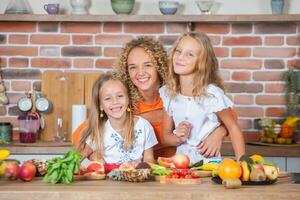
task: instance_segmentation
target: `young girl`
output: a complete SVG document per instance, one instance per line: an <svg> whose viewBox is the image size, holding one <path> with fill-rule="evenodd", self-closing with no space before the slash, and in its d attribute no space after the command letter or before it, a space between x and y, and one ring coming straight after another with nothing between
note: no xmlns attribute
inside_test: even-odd
<svg viewBox="0 0 300 200"><path fill-rule="evenodd" d="M78 148L81 153L86 157L93 155L93 160L97 160L106 163L119 163L135 161L153 161L153 151L152 147L158 143L152 127L149 122L141 117L134 117L130 108L130 101L127 88L121 81L108 74L104 74L99 77L93 85L92 98L91 112L88 119L88 125L83 135L80 140Z"/></svg>
<svg viewBox="0 0 300 200"><path fill-rule="evenodd" d="M175 43L170 54L170 60L169 75L165 85L160 90L160 94L163 100L165 110L164 119L164 137L169 145L177 146L177 153L183 153L189 156L192 162L194 162L205 159L198 149L202 142L214 129L220 125L219 119L223 123L229 132L237 160L245 153L245 148L243 136L237 123L234 119L230 109L233 105L230 99L225 96L220 78L218 75L218 66L216 57L212 46L208 37L203 33L190 32L182 35ZM210 159L220 159L220 155Z"/></svg>

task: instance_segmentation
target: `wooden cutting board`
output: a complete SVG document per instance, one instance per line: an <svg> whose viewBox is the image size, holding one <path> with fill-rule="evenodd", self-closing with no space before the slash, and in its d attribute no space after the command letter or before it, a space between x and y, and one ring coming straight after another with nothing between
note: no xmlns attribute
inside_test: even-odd
<svg viewBox="0 0 300 200"><path fill-rule="evenodd" d="M94 72L90 73L86 73L84 76L84 89L85 87L84 94L84 100L86 106L87 104L87 116L90 112L91 103L92 97L92 89L93 85L96 80L102 73L100 72Z"/></svg>
<svg viewBox="0 0 300 200"><path fill-rule="evenodd" d="M42 114L45 120L45 127L41 135L41 141L53 141L56 134L57 128L57 118L63 118L64 129L66 130L67 136L67 140L70 141L72 136L71 129L72 105L75 104L84 104L84 74L80 73L72 72L50 71L45 71L42 76L42 95L51 101L53 105L51 113Z"/></svg>

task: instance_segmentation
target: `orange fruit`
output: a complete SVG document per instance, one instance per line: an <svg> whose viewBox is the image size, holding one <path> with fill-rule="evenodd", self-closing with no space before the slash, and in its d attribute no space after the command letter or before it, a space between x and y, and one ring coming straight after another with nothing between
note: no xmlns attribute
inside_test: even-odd
<svg viewBox="0 0 300 200"><path fill-rule="evenodd" d="M233 179L238 179L240 178L242 174L242 170L240 164L233 160L228 158L225 158L220 164L218 170L218 174L219 176L222 180L230 178Z"/></svg>
<svg viewBox="0 0 300 200"><path fill-rule="evenodd" d="M172 158L160 157L158 157L157 161L159 165L164 167L166 168L170 168L174 166L174 163Z"/></svg>

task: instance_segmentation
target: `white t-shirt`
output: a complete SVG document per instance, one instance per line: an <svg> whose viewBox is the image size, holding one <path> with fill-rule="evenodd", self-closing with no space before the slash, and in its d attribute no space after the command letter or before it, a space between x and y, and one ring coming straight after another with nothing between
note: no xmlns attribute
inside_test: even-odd
<svg viewBox="0 0 300 200"><path fill-rule="evenodd" d="M135 161L141 161L143 157L143 152L148 149L152 147L158 143L152 126L147 120L139 116L134 128L135 138L135 142L130 149L126 150L123 148L124 140L121 135L113 129L108 119L105 124L104 143L104 153L103 157L106 163L119 163ZM86 142L93 150L96 150L96 146L94 142L89 138L88 138Z"/></svg>
<svg viewBox="0 0 300 200"><path fill-rule="evenodd" d="M161 97L163 101L164 107L170 117L172 117L176 128L181 121L187 121L193 125L190 135L186 143L184 143L177 147L177 153L183 153L188 155L192 161L192 162L196 162L205 158L200 154L196 148L197 145L211 133L214 129L220 125L218 118L215 113L222 110L233 106L232 102L224 93L222 89L210 83L207 88L207 96L197 97L190 97L179 94L173 99L171 101L168 95L166 86L161 87L159 91ZM206 161L218 159L221 157L219 155L218 157L212 158Z"/></svg>

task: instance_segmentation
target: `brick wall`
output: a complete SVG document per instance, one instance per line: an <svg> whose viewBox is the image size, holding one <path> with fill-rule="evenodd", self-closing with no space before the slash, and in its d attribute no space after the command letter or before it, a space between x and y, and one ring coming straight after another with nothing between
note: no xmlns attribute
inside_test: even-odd
<svg viewBox="0 0 300 200"><path fill-rule="evenodd" d="M110 69L114 60L123 44L135 37L145 35L156 38L169 48L179 34L187 29L187 23L92 23L22 22L0 22L0 64L8 95L10 104L5 106L0 106L0 121L11 121L16 127L16 118L19 113L16 104L19 98L23 96L25 92L31 91L33 87L40 88L41 82L41 75L45 70L82 71L105 71ZM228 93L234 102L239 116L239 121L243 131L254 131L254 119L265 116L277 118L282 116L284 112L284 86L283 73L296 62L300 65L299 52L299 39L300 25L296 23L195 23L195 30L205 32L210 36L218 58L222 77L226 84Z"/></svg>

